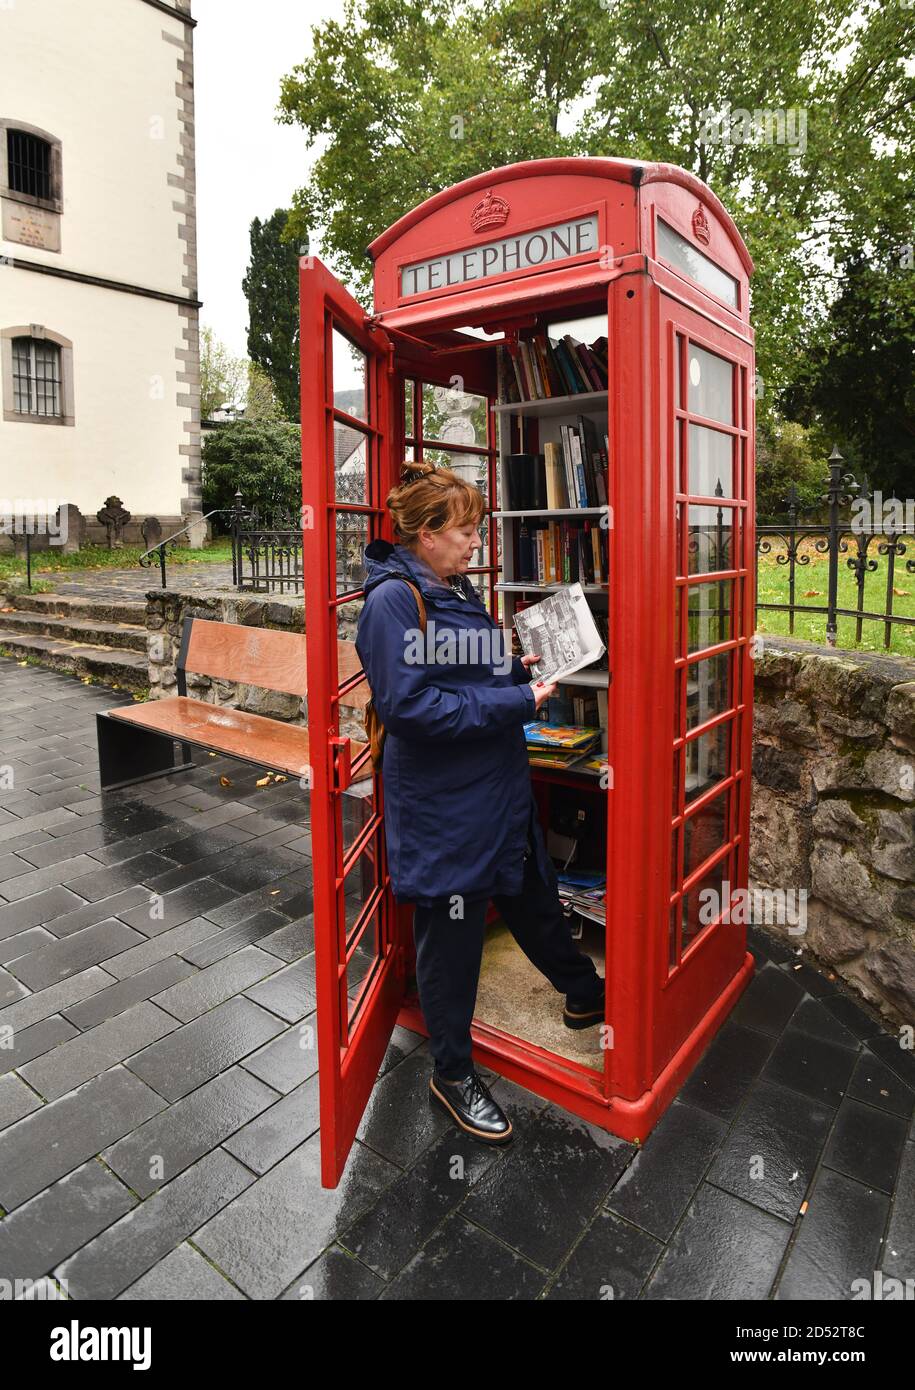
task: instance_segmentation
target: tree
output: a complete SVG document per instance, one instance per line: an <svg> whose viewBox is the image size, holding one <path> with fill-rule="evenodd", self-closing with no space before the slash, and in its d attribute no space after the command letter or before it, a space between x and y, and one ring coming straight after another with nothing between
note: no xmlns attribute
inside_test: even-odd
<svg viewBox="0 0 915 1390"><path fill-rule="evenodd" d="M272 381L265 371L253 362L247 362L248 380L245 409L245 419L251 421L282 421L285 417L282 406L277 398Z"/></svg>
<svg viewBox="0 0 915 1390"><path fill-rule="evenodd" d="M342 21L328 20L313 30L313 51L281 84L281 119L302 126L310 146L320 146L309 180L295 197L286 232L300 239L320 229L322 252L367 304L371 270L364 248L375 235L430 194L474 173L510 162L561 154L614 155L677 163L710 183L740 227L756 266L752 289L759 369L766 387L758 406L760 418L774 415L783 389L828 331L827 310L836 291L838 266L876 234L896 245L910 240L914 75L912 14L901 4L867 0L744 0L738 5L712 0L532 0L347 0Z"/></svg>
<svg viewBox="0 0 915 1390"><path fill-rule="evenodd" d="M228 403L240 410L244 405L247 383L247 365L244 359L234 357L209 327L203 327L200 334L201 419L210 419L221 406Z"/></svg>
<svg viewBox="0 0 915 1390"><path fill-rule="evenodd" d="M300 411L299 394L299 323L298 256L296 244L284 239L288 216L286 211L279 209L267 220L253 219L250 230L250 262L242 284L249 308L248 350L252 362L262 369L269 379L286 418L298 420Z"/></svg>
<svg viewBox="0 0 915 1390"><path fill-rule="evenodd" d="M763 421L757 433L756 470L756 494L758 519L760 523L773 523L784 520L787 514L787 499L792 483L796 489L797 505L802 521L811 521L822 508L821 500L828 474L827 456L829 452L819 431L809 431L795 422L789 421L778 425Z"/></svg>
<svg viewBox="0 0 915 1390"><path fill-rule="evenodd" d="M235 493L240 490L245 508L256 508L266 518L276 511L298 513L301 507L300 426L284 422L252 421L245 419L225 424L205 437L203 448L203 499L205 511L217 508L229 511L235 507Z"/></svg>

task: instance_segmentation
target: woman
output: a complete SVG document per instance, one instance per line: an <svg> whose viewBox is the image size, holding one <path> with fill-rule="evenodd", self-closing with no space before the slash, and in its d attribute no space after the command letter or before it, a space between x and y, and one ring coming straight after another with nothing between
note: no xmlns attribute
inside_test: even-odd
<svg viewBox="0 0 915 1390"><path fill-rule="evenodd" d="M556 872L546 852L533 795L523 727L555 690L555 685L531 684L527 667L538 657L511 657L503 636L464 575L481 540L477 527L485 506L481 492L453 472L424 463L406 463L403 482L386 497L398 544L378 539L366 547L365 601L359 620L356 647L386 732L383 760L386 843L394 897L414 904L417 985L435 1064L430 1095L458 1126L485 1143L506 1143L513 1127L472 1066L470 1032L480 971L487 904L491 898L523 951L566 999L563 1017L569 1028L598 1024L604 1017L603 983L592 962L572 941L558 895ZM418 586L426 606L427 632L423 643L415 596L403 578Z"/></svg>

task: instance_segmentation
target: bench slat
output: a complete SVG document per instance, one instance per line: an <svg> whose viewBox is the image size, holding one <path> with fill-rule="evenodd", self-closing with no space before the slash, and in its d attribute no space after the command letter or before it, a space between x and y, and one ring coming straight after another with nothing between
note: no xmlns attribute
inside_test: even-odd
<svg viewBox="0 0 915 1390"><path fill-rule="evenodd" d="M307 693L305 635L194 618L184 664L187 671L302 696Z"/></svg>
<svg viewBox="0 0 915 1390"><path fill-rule="evenodd" d="M310 766L308 730L304 727L285 724L265 717L180 696L112 709L107 712L110 717L165 735L199 745L300 777L305 775Z"/></svg>

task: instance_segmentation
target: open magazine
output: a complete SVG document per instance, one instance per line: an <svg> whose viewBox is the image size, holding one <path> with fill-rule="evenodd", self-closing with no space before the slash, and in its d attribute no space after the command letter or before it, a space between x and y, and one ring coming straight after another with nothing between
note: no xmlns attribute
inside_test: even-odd
<svg viewBox="0 0 915 1390"><path fill-rule="evenodd" d="M606 649L595 624L587 599L580 583L574 583L558 590L539 602L516 613L513 619L524 654L541 653L541 659L529 668L534 678L549 683L565 678L596 661Z"/></svg>

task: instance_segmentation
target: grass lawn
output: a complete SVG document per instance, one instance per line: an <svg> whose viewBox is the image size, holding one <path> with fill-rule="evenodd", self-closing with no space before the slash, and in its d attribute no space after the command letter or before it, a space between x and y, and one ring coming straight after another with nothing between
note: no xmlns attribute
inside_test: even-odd
<svg viewBox="0 0 915 1390"><path fill-rule="evenodd" d="M53 548L32 554L32 592L46 592L54 586L45 576L67 571L101 570L106 568L129 569L139 568L139 558L147 549L142 546L126 546L118 550L108 550L105 546L85 546L75 553L64 553ZM202 563L232 563L231 541L227 538L221 538L202 550L179 548L166 556L167 570L176 565L190 565ZM26 562L24 554L1 554L0 559L0 581L26 575ZM158 576L158 563L149 572Z"/></svg>
<svg viewBox="0 0 915 1390"><path fill-rule="evenodd" d="M827 605L829 556L816 554L807 542L801 544L801 553L810 554L809 564L795 567L795 604ZM788 603L788 566L777 564L774 556L759 556L757 601ZM884 623L864 620L861 641L857 643L855 619L839 617L837 643L839 648L884 651ZM893 614L915 619L915 574L906 573L905 560L915 553L915 546L907 546L907 555L896 558L894 577ZM877 561L877 569L866 574L863 605L866 611L882 613L886 605L887 559L877 553L873 541L867 555ZM793 637L826 644L826 614L806 615L795 613ZM847 556L840 556L838 579L838 606L855 610L859 606L854 573L845 564ZM915 658L915 626L893 624L889 653ZM756 630L762 634L789 635L789 614L759 610Z"/></svg>

